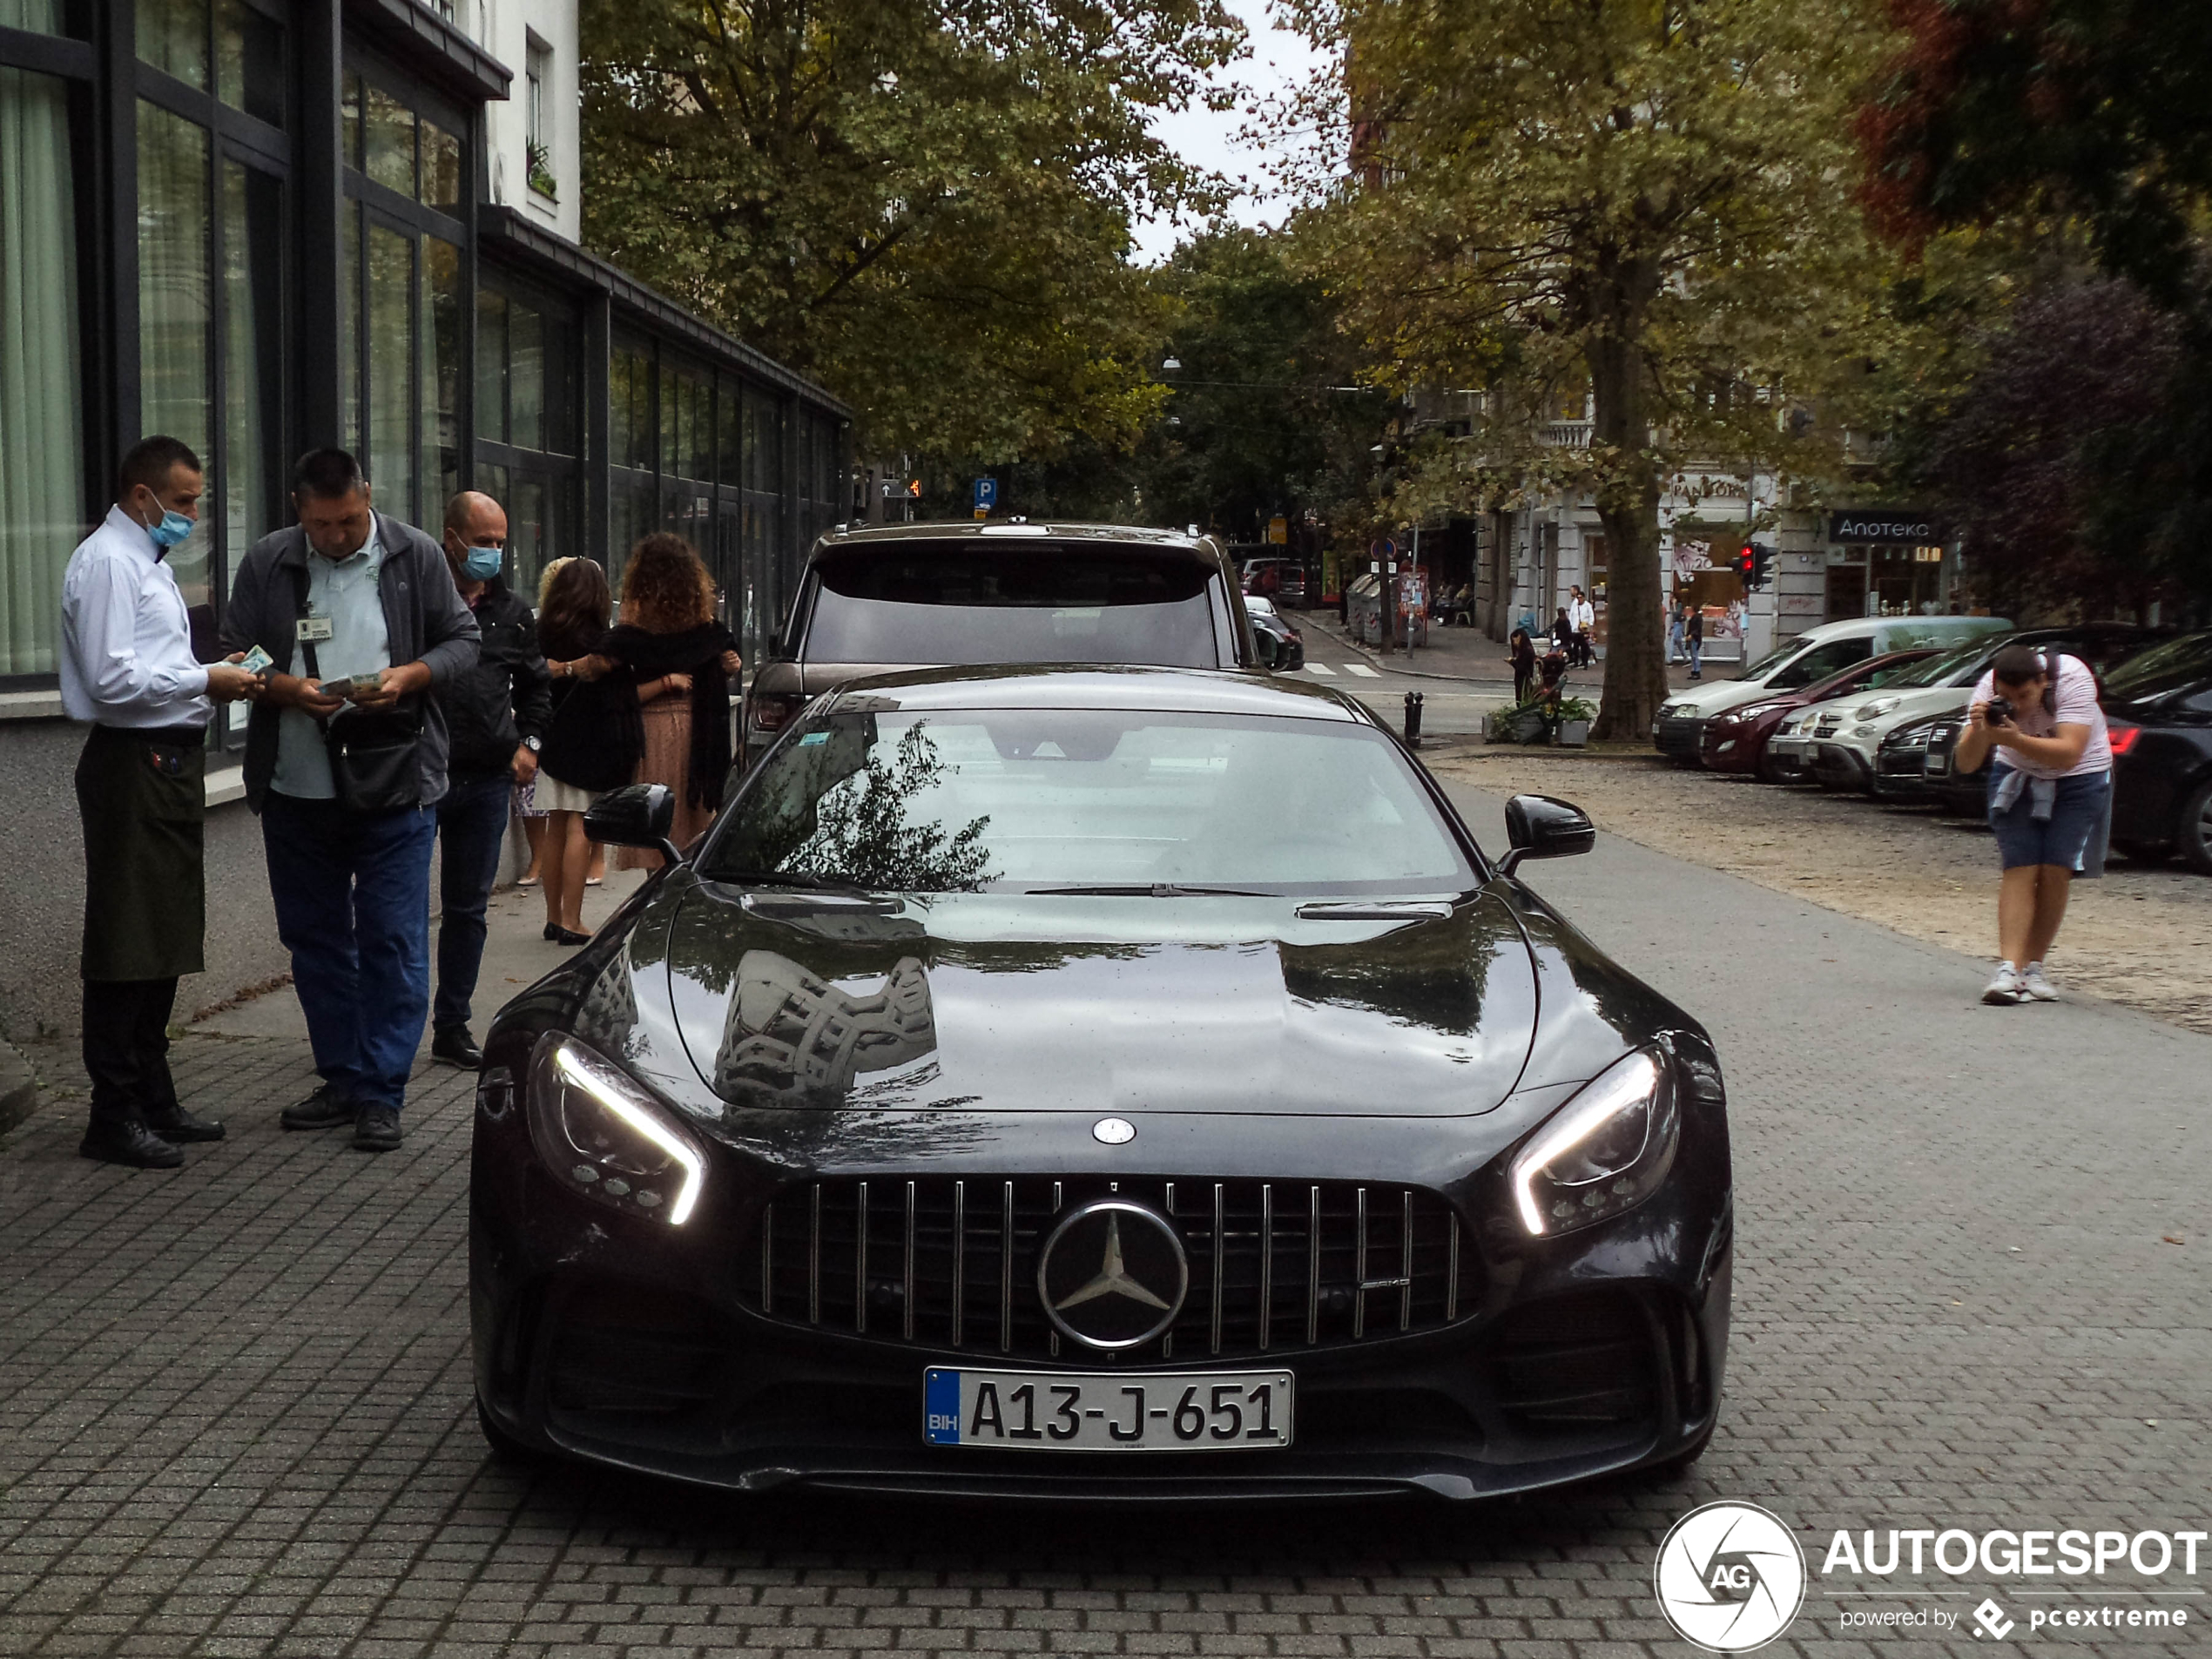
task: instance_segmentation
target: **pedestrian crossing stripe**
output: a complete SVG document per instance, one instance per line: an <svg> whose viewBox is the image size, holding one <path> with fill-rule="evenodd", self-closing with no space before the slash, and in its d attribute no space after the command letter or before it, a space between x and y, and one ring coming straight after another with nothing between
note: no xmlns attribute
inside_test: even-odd
<svg viewBox="0 0 2212 1659"><path fill-rule="evenodd" d="M1372 667L1361 664L1347 664L1349 673L1364 678L1380 678L1379 672Z"/></svg>
<svg viewBox="0 0 2212 1659"><path fill-rule="evenodd" d="M1333 678L1336 671L1325 664L1318 663L1311 663L1305 665L1309 673L1320 677Z"/></svg>

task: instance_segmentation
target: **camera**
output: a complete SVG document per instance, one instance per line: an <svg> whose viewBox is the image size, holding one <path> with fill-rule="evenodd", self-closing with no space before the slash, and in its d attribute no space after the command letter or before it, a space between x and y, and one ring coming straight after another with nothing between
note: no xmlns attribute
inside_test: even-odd
<svg viewBox="0 0 2212 1659"><path fill-rule="evenodd" d="M1988 726L1996 727L2013 723L2016 711L2012 701L2001 696L1993 696L1986 704L1984 711L1985 722Z"/></svg>

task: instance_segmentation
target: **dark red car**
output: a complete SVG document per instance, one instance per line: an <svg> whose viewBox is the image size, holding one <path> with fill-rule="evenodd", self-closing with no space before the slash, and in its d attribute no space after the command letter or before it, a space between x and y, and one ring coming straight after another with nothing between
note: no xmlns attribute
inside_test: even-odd
<svg viewBox="0 0 2212 1659"><path fill-rule="evenodd" d="M1797 772L1782 768L1767 755L1768 739L1787 714L1811 704L1857 692L1876 685L1894 671L1936 654L1932 647L1896 651L1862 660L1827 678L1793 691L1780 692L1722 712L1705 721L1702 734L1701 763L1709 770L1732 772L1756 772L1763 782L1780 784L1795 780Z"/></svg>

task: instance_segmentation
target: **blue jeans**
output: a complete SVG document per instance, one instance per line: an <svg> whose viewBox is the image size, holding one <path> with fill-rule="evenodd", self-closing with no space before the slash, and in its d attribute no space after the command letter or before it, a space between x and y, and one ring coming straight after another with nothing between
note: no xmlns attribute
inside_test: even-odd
<svg viewBox="0 0 2212 1659"><path fill-rule="evenodd" d="M479 780L449 782L448 792L435 809L442 850L440 873L442 907L438 933L435 996L432 1015L434 1030L467 1027L472 1016L471 1000L477 981L487 933L487 908L504 843L514 788L512 776L498 775Z"/></svg>
<svg viewBox="0 0 2212 1659"><path fill-rule="evenodd" d="M307 1022L318 1072L327 1083L361 1105L401 1106L425 1022L428 999L428 881L437 810L428 806L378 814L351 813L334 801L297 799L270 791L263 808L262 826L280 939L291 954L295 989Z"/></svg>

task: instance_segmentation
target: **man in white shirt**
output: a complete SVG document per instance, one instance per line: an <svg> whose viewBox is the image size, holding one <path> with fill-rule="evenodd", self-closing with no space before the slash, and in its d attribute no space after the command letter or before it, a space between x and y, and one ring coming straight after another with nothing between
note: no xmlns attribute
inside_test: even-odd
<svg viewBox="0 0 2212 1659"><path fill-rule="evenodd" d="M1575 651L1580 665L1587 667L1594 662L1595 605L1579 586L1574 586L1568 610L1569 619L1575 632Z"/></svg>
<svg viewBox="0 0 2212 1659"><path fill-rule="evenodd" d="M1969 697L1968 724L1955 745L1954 764L1967 772L1992 761L1988 813L2002 865L2000 910L2000 960L1981 1000L2000 1006L2058 1000L2044 970L2044 959L2061 925L2074 879L2097 879L2102 873L2110 823L2112 753L2094 675L2087 664L2058 651L2016 644L2001 648Z"/></svg>
<svg viewBox="0 0 2212 1659"><path fill-rule="evenodd" d="M116 505L71 556L62 586L60 685L65 713L92 726L75 773L87 866L82 965L84 1059L92 1085L84 1156L135 1168L177 1168L183 1161L179 1143L221 1139L223 1126L192 1116L179 1103L166 1062L167 1028L180 975L204 968L204 740L213 703L257 696L263 682L235 661L201 665L193 656L187 610L165 554L193 530L204 481L198 456L177 439L155 436L134 445L120 464Z"/></svg>

